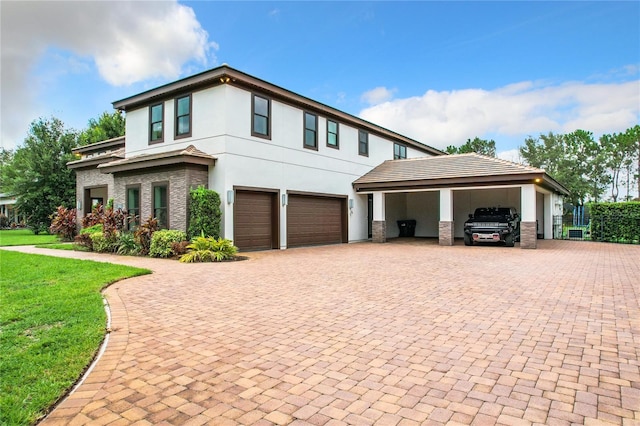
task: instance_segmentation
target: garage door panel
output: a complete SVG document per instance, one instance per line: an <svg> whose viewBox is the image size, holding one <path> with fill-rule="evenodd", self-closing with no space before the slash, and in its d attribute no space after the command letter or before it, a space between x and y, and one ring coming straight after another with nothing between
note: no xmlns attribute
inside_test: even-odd
<svg viewBox="0 0 640 426"><path fill-rule="evenodd" d="M290 195L287 213L287 246L291 247L309 245L340 243L343 242L343 200L339 198Z"/></svg>
<svg viewBox="0 0 640 426"><path fill-rule="evenodd" d="M268 192L236 191L236 199L234 205L234 243L241 251L271 249L273 244L273 225L274 221L273 206L273 194Z"/></svg>

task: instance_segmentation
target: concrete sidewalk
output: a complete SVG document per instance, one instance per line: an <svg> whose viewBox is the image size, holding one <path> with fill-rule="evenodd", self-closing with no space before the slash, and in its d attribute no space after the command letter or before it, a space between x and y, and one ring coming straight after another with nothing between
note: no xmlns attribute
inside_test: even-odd
<svg viewBox="0 0 640 426"><path fill-rule="evenodd" d="M105 353L79 389L56 408L42 424L144 425L261 424L365 425L472 424L640 424L640 246L568 241L539 241L537 251L498 247L442 247L417 239L380 244L365 243L252 253L246 262L184 265L174 261L34 249L29 251L105 260L152 269L155 273L114 284L105 293L113 314L112 334Z"/></svg>

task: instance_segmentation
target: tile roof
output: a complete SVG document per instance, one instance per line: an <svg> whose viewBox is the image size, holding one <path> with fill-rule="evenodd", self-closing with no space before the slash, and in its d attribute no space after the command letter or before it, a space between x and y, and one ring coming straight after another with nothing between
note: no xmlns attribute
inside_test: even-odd
<svg viewBox="0 0 640 426"><path fill-rule="evenodd" d="M388 160L356 180L353 184L357 190L364 190L379 187L405 187L410 185L424 187L450 185L454 183L458 185L499 183L504 184L509 181L520 181L528 179L537 178L544 180L547 185L556 191L564 193L566 189L556 182L541 169L491 157L471 153L463 154L416 158L400 160Z"/></svg>
<svg viewBox="0 0 640 426"><path fill-rule="evenodd" d="M85 167L95 166L103 163L108 162L113 159L123 159L125 156L125 148L119 148L119 149L93 155L86 156L80 159L68 162L67 167L74 169ZM74 151L75 153L79 153Z"/></svg>
<svg viewBox="0 0 640 426"><path fill-rule="evenodd" d="M127 170L133 170L143 168L168 165L180 163L201 164L205 165L214 163L216 158L204 152L199 150L190 144L187 148L164 152L151 154L143 154L117 160L97 166L105 173L109 173Z"/></svg>

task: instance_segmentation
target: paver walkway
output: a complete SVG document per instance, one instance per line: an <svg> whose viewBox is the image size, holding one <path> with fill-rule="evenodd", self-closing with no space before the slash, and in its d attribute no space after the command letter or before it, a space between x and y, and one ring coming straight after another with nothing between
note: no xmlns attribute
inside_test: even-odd
<svg viewBox="0 0 640 426"><path fill-rule="evenodd" d="M540 241L536 251L499 247L440 247L427 241L411 240L380 245L368 243L308 248L250 254L251 260L231 263L186 265L173 261L61 252L55 254L113 260L154 270L154 274L118 282L105 292L113 313L113 330L105 353L81 387L53 411L42 425L75 424L141 425L260 424L366 425L463 424L640 424L640 246L561 241Z"/></svg>

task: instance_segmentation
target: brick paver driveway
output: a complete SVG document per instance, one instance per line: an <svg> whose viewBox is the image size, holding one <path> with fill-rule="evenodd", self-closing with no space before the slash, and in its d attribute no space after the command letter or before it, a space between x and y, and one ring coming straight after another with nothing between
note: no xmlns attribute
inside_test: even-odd
<svg viewBox="0 0 640 426"><path fill-rule="evenodd" d="M380 245L368 243L256 253L248 261L219 264L182 265L174 261L119 258L121 262L152 268L156 273L115 284L105 293L113 309L113 329L106 352L82 386L51 414L44 424L336 424L501 424L640 423L640 246L540 240L538 251L498 247L441 247L425 241L401 241Z"/></svg>

